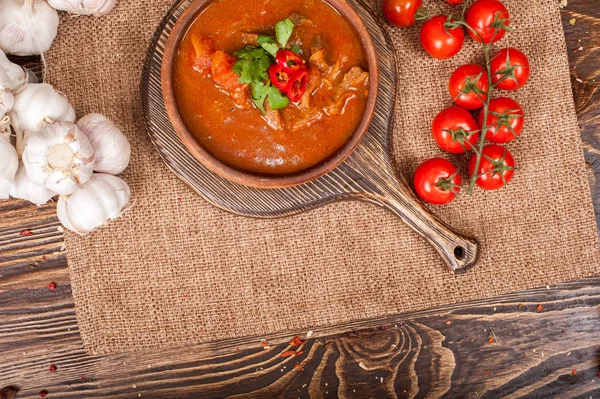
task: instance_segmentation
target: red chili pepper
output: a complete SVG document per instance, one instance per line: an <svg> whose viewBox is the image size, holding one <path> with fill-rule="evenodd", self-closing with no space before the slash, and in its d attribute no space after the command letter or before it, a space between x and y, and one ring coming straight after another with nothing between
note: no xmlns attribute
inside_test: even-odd
<svg viewBox="0 0 600 399"><path fill-rule="evenodd" d="M303 59L297 54L291 50L279 50L276 54L276 63L285 71L289 73L294 73L300 70L305 64Z"/></svg>
<svg viewBox="0 0 600 399"><path fill-rule="evenodd" d="M273 64L269 69L269 74L271 81L273 85L284 93L288 91L292 82L291 77L289 73L283 70L281 66L277 64Z"/></svg>
<svg viewBox="0 0 600 399"><path fill-rule="evenodd" d="M304 94L306 92L308 76L308 72L307 68L303 68L296 74L292 77L291 82L289 88L286 93L291 102L298 102Z"/></svg>

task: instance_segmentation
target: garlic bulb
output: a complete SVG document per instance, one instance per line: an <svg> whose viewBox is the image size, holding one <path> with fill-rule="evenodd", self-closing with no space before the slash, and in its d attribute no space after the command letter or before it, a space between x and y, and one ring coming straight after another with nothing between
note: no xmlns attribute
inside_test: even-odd
<svg viewBox="0 0 600 399"><path fill-rule="evenodd" d="M10 186L13 181L14 181L19 163L17 152L7 137L0 136L0 200L4 200L8 199Z"/></svg>
<svg viewBox="0 0 600 399"><path fill-rule="evenodd" d="M10 187L9 193L11 197L25 200L33 203L39 206L48 202L53 197L57 194L43 186L35 184L28 178L25 167L21 161L15 178Z"/></svg>
<svg viewBox="0 0 600 399"><path fill-rule="evenodd" d="M49 4L56 9L66 11L73 14L86 15L99 15L108 13L116 5L116 0L48 0Z"/></svg>
<svg viewBox="0 0 600 399"><path fill-rule="evenodd" d="M26 140L28 135L41 129L47 124L51 124L58 121L74 122L75 118L75 111L63 94L55 90L51 85L44 83L37 84L27 83L18 90L15 94L14 105L12 109L8 114L15 129L17 136L17 150L20 155L26 144Z"/></svg>
<svg viewBox="0 0 600 399"><path fill-rule="evenodd" d="M130 196L130 189L126 182L117 177L106 174L94 174L90 180L79 188L71 195L67 197L60 197L57 206L58 218L65 227L74 232L82 235L86 234L103 225L110 220L118 218L122 213L129 202Z"/></svg>
<svg viewBox="0 0 600 399"><path fill-rule="evenodd" d="M94 151L86 135L80 131L75 124L67 122L58 122L51 125L47 125L41 130L30 135L22 156L27 172L28 177L36 184L42 185L55 192L62 195L68 195L74 192L80 184L83 184L89 180L93 172L94 160Z"/></svg>
<svg viewBox="0 0 600 399"><path fill-rule="evenodd" d="M120 129L104 116L96 113L92 113L85 116L78 120L76 124L82 132L84 132L90 141L95 152L95 158L94 171L116 175L121 173L129 164L131 149L130 143Z"/></svg>
<svg viewBox="0 0 600 399"><path fill-rule="evenodd" d="M59 17L57 11L53 8L44 0L2 0L0 8L0 49L9 54L22 55L34 55L41 54L49 49L57 34L57 30L59 22Z"/></svg>
<svg viewBox="0 0 600 399"><path fill-rule="evenodd" d="M12 91L16 90L27 82L28 77L24 69L20 66L9 61L7 57L4 52L0 49L0 87Z"/></svg>

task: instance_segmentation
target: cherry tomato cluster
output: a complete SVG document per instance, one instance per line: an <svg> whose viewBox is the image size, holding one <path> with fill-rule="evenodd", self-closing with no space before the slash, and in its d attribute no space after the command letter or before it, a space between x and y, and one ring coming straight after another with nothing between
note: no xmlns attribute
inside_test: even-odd
<svg viewBox="0 0 600 399"><path fill-rule="evenodd" d="M434 119L432 125L432 135L439 147L451 154L463 154L473 150L469 163L469 172L476 185L485 190L496 190L502 188L512 179L515 169L515 161L511 153L501 145L512 141L521 134L524 124L524 111L516 101L507 97L490 98L492 89L508 90L518 90L526 84L530 76L530 66L528 58L520 50L513 48L504 48L489 58L489 45L501 39L509 29L510 21L507 9L500 0L476 0L459 19L444 15L433 16L423 23L420 33L420 41L425 51L433 57L439 59L451 58L461 50L465 39L465 30L473 40L484 44L486 59L485 67L475 64L462 65L451 74L448 86L450 97L454 104L440 112ZM456 166L444 158L433 158L422 163L417 169L414 176L414 186L418 195L427 202L440 205L453 201L461 190L462 179ZM427 13L421 9L421 0L384 0L383 9L386 19L395 26L409 27ZM462 4L464 0L444 0L452 5ZM491 143L483 147L483 139Z"/></svg>
<svg viewBox="0 0 600 399"><path fill-rule="evenodd" d="M277 51L275 59L276 63L269 68L269 76L273 85L286 94L290 101L294 102L298 102L306 90L308 78L308 69L303 59L292 50L281 49Z"/></svg>

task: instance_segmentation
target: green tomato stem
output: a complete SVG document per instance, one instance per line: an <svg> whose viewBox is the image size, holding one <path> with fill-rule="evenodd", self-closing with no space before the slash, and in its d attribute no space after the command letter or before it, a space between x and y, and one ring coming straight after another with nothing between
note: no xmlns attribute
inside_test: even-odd
<svg viewBox="0 0 600 399"><path fill-rule="evenodd" d="M475 187L477 178L481 177L478 173L480 164L481 164L483 148L485 144L485 138L487 130L487 124L489 112L489 107L492 95L493 88L492 81L492 76L490 62L490 45L483 42L483 49L485 60L486 69L488 74L488 87L489 87L486 99L483 106L483 122L481 132L477 149L474 149L476 154L476 159L474 171L469 185L466 192L467 195L471 195Z"/></svg>

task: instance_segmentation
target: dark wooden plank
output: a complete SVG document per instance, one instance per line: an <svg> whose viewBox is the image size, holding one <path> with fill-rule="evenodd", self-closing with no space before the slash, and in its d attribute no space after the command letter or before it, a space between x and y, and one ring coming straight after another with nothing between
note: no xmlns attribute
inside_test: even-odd
<svg viewBox="0 0 600 399"><path fill-rule="evenodd" d="M79 335L60 233L53 203L39 208L19 201L0 202L0 387L13 386L20 390L15 398L34 398L42 388L48 391L48 398L203 398L231 396L260 398L267 397L377 397L505 397L595 397L600 391L598 308L600 301L600 277L500 297L375 320L381 327L364 330L365 323L354 323L344 327L351 333L330 336L330 330L317 331L303 346L301 356L282 358L281 353L289 348L290 334L268 337L272 345L267 351L261 346L260 337L187 347L102 357L85 355ZM600 10L593 1L571 0L562 13L572 67L573 85L582 135L586 143L586 156L594 170L600 170L600 47ZM47 287L50 281L57 282L58 288L51 292ZM30 229L35 235L28 237L19 234ZM48 370L51 363L59 368L54 374ZM591 182L595 184L595 175L590 173ZM575 25L568 23L574 17Z"/></svg>

